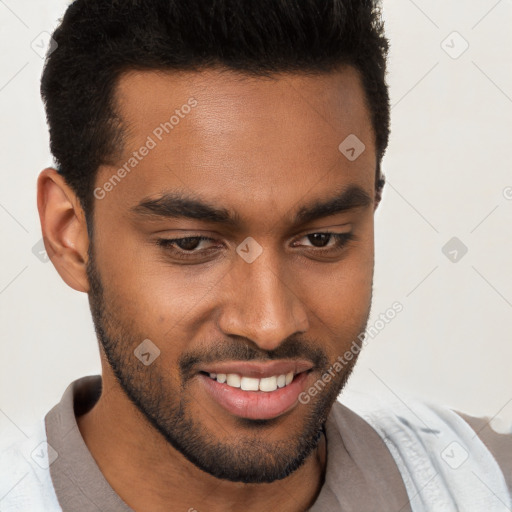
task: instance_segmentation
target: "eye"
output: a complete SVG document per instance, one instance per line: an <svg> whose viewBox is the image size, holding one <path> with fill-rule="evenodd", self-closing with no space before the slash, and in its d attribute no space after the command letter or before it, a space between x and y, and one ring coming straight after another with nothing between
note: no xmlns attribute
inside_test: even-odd
<svg viewBox="0 0 512 512"><path fill-rule="evenodd" d="M210 252L209 249L205 249L197 250L202 242L216 242L213 239L202 236L194 236L192 237L188 237L172 239L167 239L161 238L156 241L157 245L164 248L175 255L179 257L185 258L202 254L206 252Z"/></svg>
<svg viewBox="0 0 512 512"><path fill-rule="evenodd" d="M326 232L316 232L318 233L313 233L303 236L302 239L307 239L311 244L310 246L306 245L306 247L311 247L320 249L320 252L329 252L343 249L349 241L353 240L357 237L351 232L344 233Z"/></svg>

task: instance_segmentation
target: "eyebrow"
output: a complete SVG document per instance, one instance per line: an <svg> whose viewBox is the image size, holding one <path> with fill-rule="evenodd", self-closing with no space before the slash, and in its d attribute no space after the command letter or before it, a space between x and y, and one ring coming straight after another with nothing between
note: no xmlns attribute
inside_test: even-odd
<svg viewBox="0 0 512 512"><path fill-rule="evenodd" d="M131 212L139 217L154 219L167 218L180 219L178 218L191 219L225 225L232 228L239 228L242 223L238 212L231 212L225 208L217 207L195 196L178 191L167 192L156 198L144 198L136 205L130 208ZM318 200L311 204L302 206L295 215L292 222L294 226L300 226L325 217L331 216L361 207L366 207L373 203L372 198L360 187L356 185L351 185L338 192L335 196L325 200Z"/></svg>

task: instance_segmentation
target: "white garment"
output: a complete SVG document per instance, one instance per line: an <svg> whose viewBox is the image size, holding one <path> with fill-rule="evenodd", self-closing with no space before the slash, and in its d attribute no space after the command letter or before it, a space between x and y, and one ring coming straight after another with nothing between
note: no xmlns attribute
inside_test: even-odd
<svg viewBox="0 0 512 512"><path fill-rule="evenodd" d="M58 455L50 446L48 448L44 418L36 424L27 438L3 440L0 450L0 512L62 512L51 479L49 467L49 453L52 460Z"/></svg>
<svg viewBox="0 0 512 512"><path fill-rule="evenodd" d="M449 409L419 401L409 397L405 400L385 398L355 393L346 393L340 401L368 422L385 442L398 467L405 485L413 512L499 512L512 511L512 497L505 481L503 473L497 462L472 428L456 413Z"/></svg>

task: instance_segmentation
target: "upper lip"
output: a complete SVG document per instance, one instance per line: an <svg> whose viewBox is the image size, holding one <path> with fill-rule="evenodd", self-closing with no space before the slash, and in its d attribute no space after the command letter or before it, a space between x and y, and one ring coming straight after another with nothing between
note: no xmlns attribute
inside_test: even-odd
<svg viewBox="0 0 512 512"><path fill-rule="evenodd" d="M314 365L310 362L303 360L280 360L278 361L271 361L263 363L244 361L231 361L207 364L199 367L199 371L210 373L223 374L238 374L244 376L255 378L262 378L285 374L292 372L295 375L311 369Z"/></svg>

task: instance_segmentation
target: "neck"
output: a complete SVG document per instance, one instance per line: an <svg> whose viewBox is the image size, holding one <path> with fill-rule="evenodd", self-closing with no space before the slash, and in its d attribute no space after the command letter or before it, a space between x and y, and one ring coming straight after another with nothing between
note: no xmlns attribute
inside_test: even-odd
<svg viewBox="0 0 512 512"><path fill-rule="evenodd" d="M104 378L102 395L93 408L87 413L77 418L78 427L87 446L107 481L117 494L136 512L148 510L155 512L168 512L171 502L174 510L228 512L242 509L247 512L269 509L277 509L281 512L297 512L307 510L315 501L323 484L326 461L326 440L323 434L316 449L299 469L284 479L270 483L260 484L249 484L220 480L200 470L169 444L154 427L150 425L127 397L113 378Z"/></svg>

